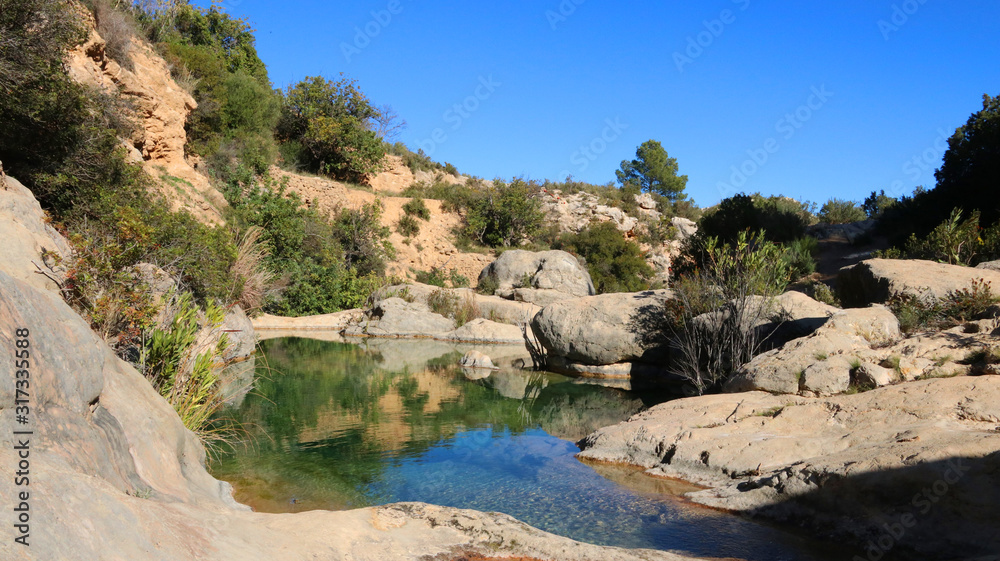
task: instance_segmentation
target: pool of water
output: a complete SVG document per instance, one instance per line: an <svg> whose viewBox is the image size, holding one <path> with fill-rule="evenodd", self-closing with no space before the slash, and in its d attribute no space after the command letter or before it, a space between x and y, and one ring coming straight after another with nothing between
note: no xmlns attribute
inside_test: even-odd
<svg viewBox="0 0 1000 561"><path fill-rule="evenodd" d="M447 344L381 341L371 347L298 338L265 340L255 389L229 415L237 419L247 431L249 444L223 452L211 465L214 475L234 483L237 499L263 512L293 512L318 509L341 509L403 501L419 501L448 506L506 513L543 530L594 544L682 551L696 555L761 560L828 559L829 549L782 530L687 503L679 495L695 488L687 483L655 480L632 469L585 465L576 459L575 441L599 427L619 422L646 405L638 397L615 390L579 384L559 375L511 370L467 373L455 366L463 349Z"/></svg>

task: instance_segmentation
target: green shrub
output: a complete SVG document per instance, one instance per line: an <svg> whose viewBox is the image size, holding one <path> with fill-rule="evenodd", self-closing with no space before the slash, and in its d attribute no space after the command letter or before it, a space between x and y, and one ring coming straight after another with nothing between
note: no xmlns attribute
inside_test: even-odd
<svg viewBox="0 0 1000 561"><path fill-rule="evenodd" d="M478 191L467 184L455 184L439 181L429 186L419 182L408 187L403 191L402 196L406 197L431 199L441 201L442 211L456 213L466 210L478 195Z"/></svg>
<svg viewBox="0 0 1000 561"><path fill-rule="evenodd" d="M442 288L446 286L446 277L445 272L442 268L434 267L428 271L414 271L415 279L418 283L441 287Z"/></svg>
<svg viewBox="0 0 1000 561"><path fill-rule="evenodd" d="M375 274L380 275L384 274L387 261L394 257L395 251L388 237L390 232L388 227L382 226L380 220L382 205L379 200L356 209L341 209L333 221L333 234L343 250L345 263L350 267L357 270L359 275Z"/></svg>
<svg viewBox="0 0 1000 561"><path fill-rule="evenodd" d="M404 212L408 215L416 217L426 221L430 219L430 212L423 199L419 197L415 197L403 205Z"/></svg>
<svg viewBox="0 0 1000 561"><path fill-rule="evenodd" d="M459 297L451 292L443 288L440 288L429 295L427 303L431 311L446 317L452 317L459 301Z"/></svg>
<svg viewBox="0 0 1000 561"><path fill-rule="evenodd" d="M269 177L257 178L248 168L237 166L226 174L227 186L222 190L230 204L229 222L243 231L253 227L261 228L260 241L269 248L266 264L268 269L282 274L282 292L271 296L264 305L265 311L287 315L321 314L360 306L373 291L388 281L383 278L385 262L392 248L387 239L389 231L379 223L380 206L374 204L353 210L341 209L332 221L305 207L299 196L288 192L285 183L276 183Z"/></svg>
<svg viewBox="0 0 1000 561"><path fill-rule="evenodd" d="M456 176L460 175L457 169L453 164L446 162L444 166L444 172L450 175Z"/></svg>
<svg viewBox="0 0 1000 561"><path fill-rule="evenodd" d="M883 189L878 193L872 191L862 204L862 208L869 219L876 219L881 218L883 214L897 203L897 200L886 195Z"/></svg>
<svg viewBox="0 0 1000 561"><path fill-rule="evenodd" d="M463 288L468 287L469 283L468 278L460 274L454 268L447 271L441 267L433 267L428 271L414 271L415 279L418 283L426 284L444 288L449 282L452 288Z"/></svg>
<svg viewBox="0 0 1000 561"><path fill-rule="evenodd" d="M477 193L469 204L465 217L465 234L469 238L490 247L511 247L534 235L541 227L544 216L539 199L537 198L538 186L520 179L515 179L509 183L496 179L491 187Z"/></svg>
<svg viewBox="0 0 1000 561"><path fill-rule="evenodd" d="M807 236L802 238L788 242L785 246L785 251L782 257L791 273L791 278L796 279L811 275L816 271L816 264L815 256L819 253L818 242L815 237Z"/></svg>
<svg viewBox="0 0 1000 561"><path fill-rule="evenodd" d="M385 145L372 128L372 123L379 117L379 112L351 79L343 78L336 81L329 81L321 77L309 77L287 88L277 129L278 138L284 142L292 141L300 143L304 150L297 156L307 162L309 170L361 183L369 175L381 171L385 152Z"/></svg>
<svg viewBox="0 0 1000 561"><path fill-rule="evenodd" d="M441 288L433 292L428 298L428 306L433 312L455 320L456 327L460 327L465 324L474 319L482 317L474 295L469 295L464 299L446 289Z"/></svg>
<svg viewBox="0 0 1000 561"><path fill-rule="evenodd" d="M463 275L459 274L457 270L452 269L449 274L449 280L452 287L457 288L465 288L469 287L470 283L469 279Z"/></svg>
<svg viewBox="0 0 1000 561"><path fill-rule="evenodd" d="M954 208L949 218L931 231L929 235L919 239L912 234L906 246L906 254L912 258L930 259L951 264L970 265L984 248L984 242L981 236L979 223L980 215L979 211L973 211L967 220L962 221L963 210Z"/></svg>
<svg viewBox="0 0 1000 561"><path fill-rule="evenodd" d="M865 220L867 216L866 212L853 201L832 198L823 205L818 215L820 220L829 224L842 224L856 222Z"/></svg>
<svg viewBox="0 0 1000 561"><path fill-rule="evenodd" d="M266 69L256 53L253 32L245 20L232 18L215 6L203 9L185 3L176 5L174 9L155 13L142 13L148 29L156 29L155 40L161 41L161 48L176 80L190 84L198 106L189 117L186 128L188 151L201 155L215 167L229 165L235 158L261 175L274 161L279 152L273 134L280 113L281 97L272 90Z"/></svg>
<svg viewBox="0 0 1000 561"><path fill-rule="evenodd" d="M838 308L842 307L841 303L830 287L824 283L818 282L813 282L805 287L805 293L815 300Z"/></svg>
<svg viewBox="0 0 1000 561"><path fill-rule="evenodd" d="M924 299L904 294L894 296L888 303L889 307L898 318L901 330L905 333L911 333L918 330L947 328L982 316L989 308L1000 300L992 293L991 284L980 279L972 282L969 287L951 292L942 300Z"/></svg>
<svg viewBox="0 0 1000 561"><path fill-rule="evenodd" d="M476 289L476 292L485 295L494 295L499 286L499 282L495 276L487 276L478 282Z"/></svg>
<svg viewBox="0 0 1000 561"><path fill-rule="evenodd" d="M175 312L169 326L165 329L155 328L149 331L144 344L140 361L145 375L153 386L175 409L186 427L198 435L205 442L211 445L212 437L219 434L210 430L211 418L224 405L220 389L219 367L228 342L226 334L220 334L217 345L207 349L196 349L195 345L197 333L204 327L215 330L222 322L225 314L223 309L210 302L204 311L205 325L199 319L200 313L189 293L178 296Z"/></svg>
<svg viewBox="0 0 1000 561"><path fill-rule="evenodd" d="M397 223L397 232L405 237L413 237L420 233L420 225L416 218L409 214L405 214L400 217Z"/></svg>
<svg viewBox="0 0 1000 561"><path fill-rule="evenodd" d="M583 258L586 262L588 271L598 293L619 292L634 292L648 289L653 272L637 244L629 240L610 222L603 222L592 224L577 234L565 234L558 239L555 248L568 251Z"/></svg>
<svg viewBox="0 0 1000 561"><path fill-rule="evenodd" d="M778 196L764 197L758 194L751 195L737 194L720 202L718 206L704 212L699 223L699 237L704 240L710 237L717 237L721 242L734 243L741 232L756 232L763 229L767 240L775 242L787 242L803 237L806 229L812 220L811 208L809 204L799 202L789 198Z"/></svg>
<svg viewBox="0 0 1000 561"><path fill-rule="evenodd" d="M446 168L441 164L434 161L420 149L416 152L412 152L403 142L397 142L387 147L387 153L399 156L403 159L405 165L410 168L412 172L425 171L429 172L438 171L442 171Z"/></svg>

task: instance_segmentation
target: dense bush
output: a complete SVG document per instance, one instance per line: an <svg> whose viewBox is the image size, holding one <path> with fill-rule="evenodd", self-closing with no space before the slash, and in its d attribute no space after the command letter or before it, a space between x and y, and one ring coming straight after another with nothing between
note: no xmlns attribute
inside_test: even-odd
<svg viewBox="0 0 1000 561"><path fill-rule="evenodd" d="M862 204L862 208L869 219L878 219L890 208L897 203L897 200L886 195L883 189L879 192L872 191Z"/></svg>
<svg viewBox="0 0 1000 561"><path fill-rule="evenodd" d="M224 319L225 311L210 301L204 311L204 322L200 318L200 311L188 293L177 296L169 325L151 329L148 337L144 342L140 361L145 375L153 386L177 411L185 427L194 432L206 443L211 444L212 433L208 428L212 417L223 405L218 367L219 362L229 342L225 333L221 334L216 345L203 349L195 347L197 335L202 328L217 329Z"/></svg>
<svg viewBox="0 0 1000 561"><path fill-rule="evenodd" d="M563 234L554 245L554 249L561 249L582 257L585 261L589 273L598 293L619 292L634 292L648 289L653 271L646 261L638 245L634 242L626 239L612 222L601 222L591 225L577 234Z"/></svg>
<svg viewBox="0 0 1000 561"><path fill-rule="evenodd" d="M812 220L811 206L786 197L737 194L732 197L722 200L718 206L704 212L699 223L699 237L704 240L710 237L717 237L723 242L730 243L735 242L741 232L764 230L767 240L775 242L787 242L803 237L806 228Z"/></svg>
<svg viewBox="0 0 1000 561"><path fill-rule="evenodd" d="M823 205L818 215L820 221L830 224L843 224L864 221L867 217L865 210L852 201L832 198Z"/></svg>
<svg viewBox="0 0 1000 561"><path fill-rule="evenodd" d="M281 283L284 287L280 294L271 295L264 307L267 311L289 315L326 313L360 306L373 291L386 282L383 275L388 246L388 230L379 224L379 207L370 206L355 210L341 210L334 220L328 220L312 210L304 208L301 199L295 193L287 193L285 186L264 176L261 183L247 168L238 168L229 175L229 182L224 192L231 205L229 222L243 231L254 226L261 228L260 241L270 249L265 260L269 269L282 273Z"/></svg>
<svg viewBox="0 0 1000 561"><path fill-rule="evenodd" d="M282 141L295 143L302 150L294 159L307 164L308 170L362 183L368 175L381 171L386 147L371 126L380 114L352 80L345 78L331 82L321 77L308 77L287 89L277 128L278 138Z"/></svg>
<svg viewBox="0 0 1000 561"><path fill-rule="evenodd" d="M151 179L139 166L128 162L118 137L131 133L131 110L115 96L86 89L74 83L65 72L62 59L64 50L85 37L61 2L7 0L0 11L0 116L0 157L7 171L23 182L71 239L76 253L64 264L69 272L63 294L121 354L132 346L153 315L132 266L140 262L156 263L181 280L183 290L192 290L199 299L216 298L224 301L234 293L231 269L236 257L236 246L228 230L206 227L187 214L171 212L165 202L150 195Z"/></svg>
<svg viewBox="0 0 1000 561"><path fill-rule="evenodd" d="M445 166L433 160L421 149L416 152L412 152L403 142L395 142L394 144L388 145L386 149L387 153L401 157L405 165L410 168L412 172L424 171L431 172L445 170Z"/></svg>
<svg viewBox="0 0 1000 561"><path fill-rule="evenodd" d="M817 264L815 258L819 251L818 242L815 237L807 236L802 238L788 242L785 246L785 251L782 257L791 274L791 279L796 279L814 274Z"/></svg>
<svg viewBox="0 0 1000 561"><path fill-rule="evenodd" d="M421 182L416 183L406 188L402 193L403 197L421 198L441 201L442 211L457 213L468 208L478 194L478 190L467 183L456 184L442 181L437 181L429 186Z"/></svg>
<svg viewBox="0 0 1000 561"><path fill-rule="evenodd" d="M430 212L423 199L419 197L415 197L403 205L403 210L407 215L414 216L423 220L426 221L430 219Z"/></svg>
<svg viewBox="0 0 1000 561"><path fill-rule="evenodd" d="M936 227L927 235L921 238L911 234L905 246L905 255L910 258L927 259L957 265L970 265L983 261L1000 257L1000 224L984 230L979 226L980 211L973 211L966 220L962 220L963 210L955 208L947 219Z"/></svg>
<svg viewBox="0 0 1000 561"><path fill-rule="evenodd" d="M474 193L465 215L465 234L471 239L490 247L511 247L534 235L541 227L544 216L538 196L538 185L519 179L515 179L508 183L497 178L491 186Z"/></svg>
<svg viewBox="0 0 1000 561"><path fill-rule="evenodd" d="M254 35L246 20L233 18L214 5L204 10L183 2L175 5L173 9L156 13L140 12L148 28L157 30L153 34L172 70L173 77L182 83L193 84L192 93L198 104L186 123L188 150L203 156L217 166L225 166L235 158L261 174L275 160L278 150L273 136L280 109L280 95L272 90L265 66L256 53Z"/></svg>
<svg viewBox="0 0 1000 561"><path fill-rule="evenodd" d="M420 223L411 215L405 214L399 218L396 229L399 234L407 238L416 236L420 230Z"/></svg>

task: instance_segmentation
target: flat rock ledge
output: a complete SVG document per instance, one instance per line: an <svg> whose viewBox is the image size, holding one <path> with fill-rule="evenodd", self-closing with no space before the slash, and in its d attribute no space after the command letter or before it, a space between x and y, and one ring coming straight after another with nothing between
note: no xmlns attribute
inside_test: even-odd
<svg viewBox="0 0 1000 561"><path fill-rule="evenodd" d="M887 554L912 559L970 559L1000 552L1000 435L1000 376L960 377L903 383L853 395L817 398L757 392L703 396L663 403L615 426L603 428L581 441L581 459L642 466L652 475L675 477L711 487L688 495L691 500L704 505L807 527L819 537L852 543L861 559L881 558Z"/></svg>

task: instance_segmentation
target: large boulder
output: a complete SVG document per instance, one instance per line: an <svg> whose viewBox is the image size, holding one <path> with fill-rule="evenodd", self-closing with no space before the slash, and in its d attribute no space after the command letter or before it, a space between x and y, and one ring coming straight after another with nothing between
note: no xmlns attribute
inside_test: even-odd
<svg viewBox="0 0 1000 561"><path fill-rule="evenodd" d="M504 298L533 303L544 306L560 300L595 295L596 291L589 274L576 258L567 252L555 250L542 252L533 252L522 250L510 250L505 252L492 263L483 269L479 277L479 284L491 277L497 284L496 295Z"/></svg>
<svg viewBox="0 0 1000 561"><path fill-rule="evenodd" d="M684 241L694 236L698 231L697 224L692 220L682 217L671 217L671 223L675 228L677 232L677 239L680 241Z"/></svg>
<svg viewBox="0 0 1000 561"><path fill-rule="evenodd" d="M805 391L822 394L836 394L847 390L851 381L852 363L873 359L872 346L885 346L901 338L898 322L893 314L886 307L877 307L839 311L812 335L790 341L781 347L759 355L740 368L724 385L723 390L730 393L760 390L780 394L795 394Z"/></svg>
<svg viewBox="0 0 1000 561"><path fill-rule="evenodd" d="M550 354L566 358L571 362L593 365L607 365L630 361L659 362L665 357L665 340L662 329L663 305L670 296L668 289L635 293L614 293L562 301L547 306L533 318L531 325L537 338Z"/></svg>
<svg viewBox="0 0 1000 561"><path fill-rule="evenodd" d="M910 296L927 301L945 298L950 292L969 288L976 280L990 283L995 290L1000 289L1000 271L972 268L920 260L871 259L840 270L837 281L837 288L843 305L851 307L861 307L874 303L885 303L895 296Z"/></svg>
<svg viewBox="0 0 1000 561"><path fill-rule="evenodd" d="M380 301L360 319L358 323L350 326L344 331L344 335L359 337L390 337L431 338L453 330L455 325L453 320L431 311L426 305L393 297Z"/></svg>
<svg viewBox="0 0 1000 561"><path fill-rule="evenodd" d="M59 291L64 271L58 262L71 257L71 248L66 239L47 223L44 212L31 192L13 177L0 175L0 261L0 270L35 287L51 291Z"/></svg>
<svg viewBox="0 0 1000 561"><path fill-rule="evenodd" d="M782 294L775 298L772 307L772 312L754 327L757 331L765 349L770 349L778 347L794 339L810 335L825 324L829 318L840 311L838 308L815 300L802 292L790 291Z"/></svg>

